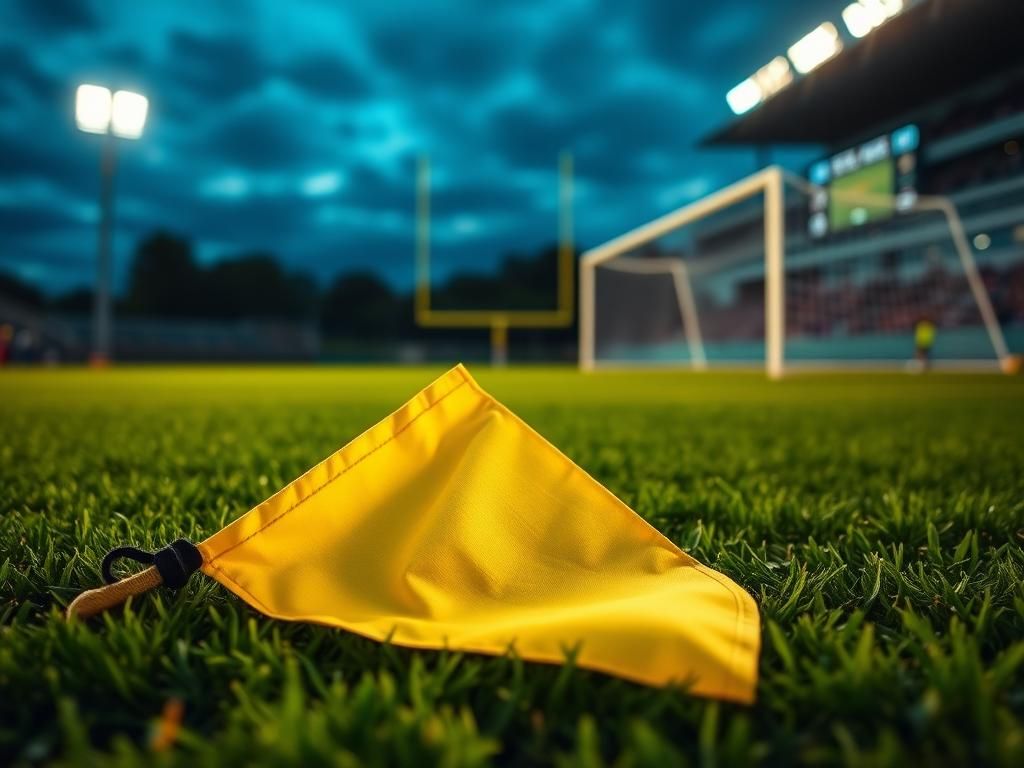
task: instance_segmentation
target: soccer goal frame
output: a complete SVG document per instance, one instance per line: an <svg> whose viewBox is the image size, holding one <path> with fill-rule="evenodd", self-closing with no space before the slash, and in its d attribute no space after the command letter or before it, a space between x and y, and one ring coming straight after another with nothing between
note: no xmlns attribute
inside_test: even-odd
<svg viewBox="0 0 1024 768"><path fill-rule="evenodd" d="M771 379L781 378L786 372L785 349L785 269L786 265L785 218L785 186L789 184L809 195L819 188L777 166L771 166L705 197L628 232L584 253L579 265L579 366L584 371L594 370L602 364L596 359L596 270L599 266L642 274L671 274L691 358L679 365L699 370L708 366L688 269L682 259L665 257L637 260L637 264L610 264L613 260L694 222L757 195L764 195L764 250L765 372ZM965 277L984 324L995 357L1003 371L1012 371L1014 359L1010 354L986 288L981 278L956 207L947 197L919 196L907 210L936 211L945 217ZM866 204L892 204L893 199L858 195L855 201ZM614 366L632 365L617 361Z"/></svg>

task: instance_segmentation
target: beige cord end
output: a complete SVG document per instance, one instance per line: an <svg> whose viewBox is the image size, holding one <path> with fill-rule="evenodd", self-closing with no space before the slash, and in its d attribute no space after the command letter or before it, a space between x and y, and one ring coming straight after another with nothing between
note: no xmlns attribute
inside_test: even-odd
<svg viewBox="0 0 1024 768"><path fill-rule="evenodd" d="M85 619L121 604L132 596L142 594L162 584L162 577L155 566L151 566L138 573L111 584L84 592L77 596L67 608L65 617L69 620L75 617Z"/></svg>

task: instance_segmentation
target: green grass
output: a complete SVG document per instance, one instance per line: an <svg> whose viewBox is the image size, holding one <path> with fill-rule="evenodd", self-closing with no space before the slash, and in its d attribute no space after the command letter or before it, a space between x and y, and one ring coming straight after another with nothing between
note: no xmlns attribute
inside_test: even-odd
<svg viewBox="0 0 1024 768"><path fill-rule="evenodd" d="M730 576L755 596L765 628L757 704L750 708L695 699L681 691L650 689L589 672L498 658L402 650L322 627L266 620L207 578L197 575L180 594L152 593L100 619L68 625L60 610L79 590L99 584L99 559L114 544L158 547L181 535L201 540L391 411L440 372L422 369L146 369L106 371L0 371L0 762L102 765L525 763L637 766L767 764L1024 764L1024 380L992 376L806 376L771 385L757 375L613 374L582 376L566 369L476 370L479 381L687 551ZM152 755L151 735L166 702L184 702L184 728L172 749Z"/></svg>

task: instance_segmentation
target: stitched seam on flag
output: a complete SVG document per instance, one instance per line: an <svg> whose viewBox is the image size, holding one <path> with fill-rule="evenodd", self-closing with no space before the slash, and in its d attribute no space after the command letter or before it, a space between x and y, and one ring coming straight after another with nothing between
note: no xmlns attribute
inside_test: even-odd
<svg viewBox="0 0 1024 768"><path fill-rule="evenodd" d="M209 562L212 566L215 560L227 554L264 531L300 506L333 482L344 475L370 456L388 444L409 428L421 417L429 412L442 401L468 383L468 379L464 378L460 383L451 389L421 411L400 428L392 433L387 439L351 463L335 475L330 477L325 481L258 529L241 540L211 557Z"/></svg>
<svg viewBox="0 0 1024 768"><path fill-rule="evenodd" d="M730 688L735 691L741 686L740 677L738 673L736 657L741 643L740 631L741 621L745 616L746 608L736 592L737 588L718 578L719 574L712 569L699 565L698 570L727 590L734 600L736 618L734 624L732 649L730 653L730 660L728 666L731 675Z"/></svg>

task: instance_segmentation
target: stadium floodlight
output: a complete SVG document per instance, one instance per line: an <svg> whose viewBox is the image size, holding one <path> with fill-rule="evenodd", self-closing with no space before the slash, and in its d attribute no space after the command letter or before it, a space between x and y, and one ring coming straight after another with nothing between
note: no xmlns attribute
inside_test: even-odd
<svg viewBox="0 0 1024 768"><path fill-rule="evenodd" d="M748 78L730 90L726 96L727 101L734 114L743 114L777 93L792 82L793 76L788 60L782 56L777 56L767 64L759 69L752 77Z"/></svg>
<svg viewBox="0 0 1024 768"><path fill-rule="evenodd" d="M112 103L112 95L109 89L98 85L84 84L78 87L76 94L76 119L77 127L84 132L104 134L108 132L111 119Z"/></svg>
<svg viewBox="0 0 1024 768"><path fill-rule="evenodd" d="M824 22L802 38L788 49L788 56L794 67L801 74L807 74L838 54L842 49L842 43L837 28L830 22Z"/></svg>
<svg viewBox="0 0 1024 768"><path fill-rule="evenodd" d="M792 82L793 76L788 60L783 56L777 56L758 70L754 78L766 98L777 93Z"/></svg>
<svg viewBox="0 0 1024 768"><path fill-rule="evenodd" d="M110 132L120 137L135 139L142 135L148 111L148 101L146 97L134 92L122 90L113 93L106 87L88 84L79 85L76 94L76 121L78 129L89 133L106 134Z"/></svg>
<svg viewBox="0 0 1024 768"><path fill-rule="evenodd" d="M748 78L727 92L726 99L731 109L735 115L742 115L762 102L763 98L761 88L752 78Z"/></svg>
<svg viewBox="0 0 1024 768"><path fill-rule="evenodd" d="M146 97L140 94L129 91L122 90L115 93L112 100L111 125L112 132L119 137L135 139L142 135L148 111L148 101Z"/></svg>
<svg viewBox="0 0 1024 768"><path fill-rule="evenodd" d="M894 16L899 14L903 9L903 0L858 0L845 8L842 13L843 20L850 34L856 38L862 38Z"/></svg>
<svg viewBox="0 0 1024 768"><path fill-rule="evenodd" d="M137 139L142 135L148 112L148 101L145 96L131 91L120 90L112 94L109 88L91 84L81 84L76 91L76 125L82 132L104 135L101 160L100 207L96 286L94 302L92 362L101 366L110 360L112 331L111 272L111 250L113 207L113 182L116 165L116 138Z"/></svg>
<svg viewBox="0 0 1024 768"><path fill-rule="evenodd" d="M842 12L842 17L847 29L852 36L859 39L867 35L874 27L871 15L867 9L861 3L857 2L846 7Z"/></svg>

